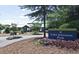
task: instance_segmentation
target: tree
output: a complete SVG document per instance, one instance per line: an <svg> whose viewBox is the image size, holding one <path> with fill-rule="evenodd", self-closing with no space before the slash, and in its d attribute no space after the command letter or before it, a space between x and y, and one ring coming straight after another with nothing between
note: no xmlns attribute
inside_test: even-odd
<svg viewBox="0 0 79 59"><path fill-rule="evenodd" d="M56 6L56 10L54 10L54 12L48 14L48 19L56 21L61 20L65 21L68 17L68 13L70 9L70 6L62 5L58 5L60 6Z"/></svg>
<svg viewBox="0 0 79 59"><path fill-rule="evenodd" d="M63 20L59 20L55 21L49 21L48 24L48 29L52 29L57 28L57 29L63 24L64 24Z"/></svg>
<svg viewBox="0 0 79 59"><path fill-rule="evenodd" d="M17 24L13 23L11 25L11 30L13 31L17 31L18 29L17 28Z"/></svg>
<svg viewBox="0 0 79 59"><path fill-rule="evenodd" d="M33 23L32 30L35 31L40 31L40 27L41 27L39 23Z"/></svg>
<svg viewBox="0 0 79 59"><path fill-rule="evenodd" d="M70 5L65 6L67 5L61 5L63 6L60 5L58 6L57 6L55 11L49 14L48 13L48 18L50 18L49 22L50 20L49 27L52 28L56 28L60 26L58 24L63 25L65 23L69 23L73 21L74 23L74 20L79 20L79 6L75 5L76 6ZM74 27L77 28L77 25ZM50 25L54 24L53 25L53 26ZM71 25L70 28L72 27ZM51 20L53 21L50 21ZM76 23L76 22L75 21L75 23ZM60 23L61 23L62 24L60 24ZM61 25L61 27L62 27L62 26Z"/></svg>
<svg viewBox="0 0 79 59"><path fill-rule="evenodd" d="M5 28L4 25L0 24L0 30L3 30Z"/></svg>
<svg viewBox="0 0 79 59"><path fill-rule="evenodd" d="M5 33L10 33L10 28L7 27L5 30Z"/></svg>
<svg viewBox="0 0 79 59"><path fill-rule="evenodd" d="M37 21L38 19L44 21L44 37L46 37L46 30L45 32L46 28L46 19L48 14L54 10L56 6L48 5L23 5L25 6L21 6L20 5L21 9L25 9L26 8L34 12L31 13L24 16L30 16L32 18L36 18Z"/></svg>
<svg viewBox="0 0 79 59"><path fill-rule="evenodd" d="M49 13L48 16L48 29L51 28L59 28L59 26L65 23L68 17L68 13L70 9L70 6L62 5L56 6L56 9L54 11L54 12Z"/></svg>
<svg viewBox="0 0 79 59"><path fill-rule="evenodd" d="M70 22L75 20L79 20L79 6L77 5L74 5L70 6L70 8L68 14L69 17L67 18L67 22Z"/></svg>

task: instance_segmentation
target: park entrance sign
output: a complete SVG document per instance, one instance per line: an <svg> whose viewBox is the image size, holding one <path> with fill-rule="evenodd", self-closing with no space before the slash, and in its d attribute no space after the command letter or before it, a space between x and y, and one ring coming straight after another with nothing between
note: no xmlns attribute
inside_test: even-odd
<svg viewBox="0 0 79 59"><path fill-rule="evenodd" d="M60 29L62 30L58 29L54 29L52 30L48 30L48 38L51 39L58 39L69 40L73 40L77 39L77 30L75 29Z"/></svg>

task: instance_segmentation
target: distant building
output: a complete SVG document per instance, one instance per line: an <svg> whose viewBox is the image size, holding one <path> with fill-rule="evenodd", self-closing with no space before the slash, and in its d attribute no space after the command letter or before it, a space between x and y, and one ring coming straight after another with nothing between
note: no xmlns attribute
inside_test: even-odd
<svg viewBox="0 0 79 59"><path fill-rule="evenodd" d="M31 31L31 27L27 25L26 25L22 27L21 31L24 32L30 32Z"/></svg>

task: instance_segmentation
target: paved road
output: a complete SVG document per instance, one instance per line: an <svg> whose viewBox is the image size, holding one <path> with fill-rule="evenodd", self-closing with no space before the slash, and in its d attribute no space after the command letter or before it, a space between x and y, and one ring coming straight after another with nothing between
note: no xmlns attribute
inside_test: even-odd
<svg viewBox="0 0 79 59"><path fill-rule="evenodd" d="M0 48L3 47L7 46L8 45L19 41L28 39L34 37L42 37L42 35L18 35L23 37L19 39L7 40L5 39L9 36L5 37L0 37Z"/></svg>

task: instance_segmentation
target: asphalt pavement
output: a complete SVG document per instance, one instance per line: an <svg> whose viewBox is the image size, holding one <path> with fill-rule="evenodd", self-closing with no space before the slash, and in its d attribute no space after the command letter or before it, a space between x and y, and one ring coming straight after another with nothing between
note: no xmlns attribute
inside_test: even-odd
<svg viewBox="0 0 79 59"><path fill-rule="evenodd" d="M19 41L28 39L34 37L43 37L43 35L17 35L19 36L23 37L22 38L10 40L5 39L11 36L1 37L0 38L0 48L3 47L4 47L11 44Z"/></svg>

